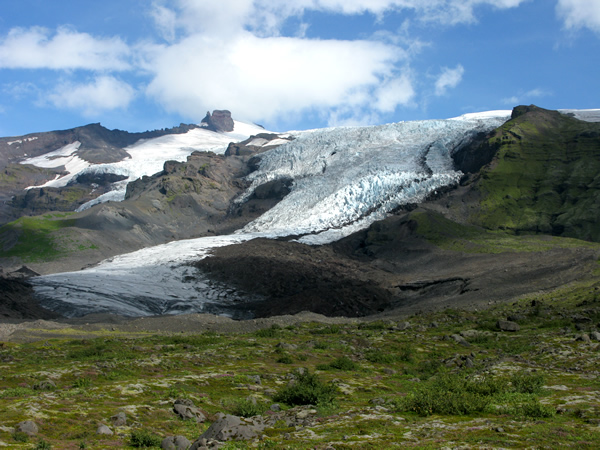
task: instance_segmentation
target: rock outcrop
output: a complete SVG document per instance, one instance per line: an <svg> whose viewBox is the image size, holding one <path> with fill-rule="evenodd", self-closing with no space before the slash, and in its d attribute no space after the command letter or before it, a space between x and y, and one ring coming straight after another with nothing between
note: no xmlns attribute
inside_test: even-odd
<svg viewBox="0 0 600 450"><path fill-rule="evenodd" d="M214 110L212 114L209 111L201 123L206 123L208 128L214 131L223 132L232 132L234 129L234 122L231 116L231 112L227 110Z"/></svg>

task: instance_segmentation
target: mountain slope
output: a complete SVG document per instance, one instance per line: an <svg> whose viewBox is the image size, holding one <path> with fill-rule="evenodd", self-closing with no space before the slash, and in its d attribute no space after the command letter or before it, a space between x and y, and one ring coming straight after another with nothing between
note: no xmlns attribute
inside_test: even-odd
<svg viewBox="0 0 600 450"><path fill-rule="evenodd" d="M479 195L478 210L468 217L468 222L490 229L500 229L518 234L529 233L551 234L600 242L600 127L600 123L585 122L557 112L530 106L515 108L511 120L496 130L476 151L483 151L490 148L495 150L493 160L481 170L479 177L473 187Z"/></svg>
<svg viewBox="0 0 600 450"><path fill-rule="evenodd" d="M519 202L529 201L528 192L553 179L553 170L576 171L581 160L592 162L599 142L594 133L598 124L588 124L558 113L529 107L516 109L510 122L496 113L443 121L429 121L373 127L320 130L301 133L291 142L252 158L193 153L186 163L167 163L161 173L130 184L125 202L98 206L76 215L35 224L45 237L71 239L62 233L76 229L80 236L94 237L98 249L84 248L81 254L109 252L152 245L153 240L181 239L187 233L203 236L230 232L255 218L236 234L180 241L116 257L87 270L39 277L31 281L46 306L69 316L108 311L126 315L148 315L191 312L218 312L240 317L280 314L308 309L330 315L360 315L456 306L478 307L482 302L507 300L533 291L554 289L572 281L594 278L600 251L597 244L560 237L523 235L544 230L484 223L494 216L509 224L528 207L536 214L544 212L537 196L528 204L520 203L515 212L506 209L516 197ZM496 194L503 211L491 216L489 204ZM50 271L57 272L62 261L82 263L71 255L55 262ZM333 244L313 248L293 241ZM3 243L15 246L10 233L3 233ZM459 168L469 172L458 187ZM246 152L233 146L230 154ZM594 183L585 191L593 197ZM488 188L491 179L498 188Z"/></svg>

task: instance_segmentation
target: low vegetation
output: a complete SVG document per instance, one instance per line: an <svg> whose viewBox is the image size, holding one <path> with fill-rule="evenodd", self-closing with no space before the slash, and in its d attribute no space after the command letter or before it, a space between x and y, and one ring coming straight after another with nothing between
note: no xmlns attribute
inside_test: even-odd
<svg viewBox="0 0 600 450"><path fill-rule="evenodd" d="M0 444L15 448L157 448L166 436L183 435L193 442L217 419L218 412L245 417L270 417L277 411L304 419L277 420L253 440L227 442L224 448L354 449L455 447L468 448L554 448L561 446L595 449L600 439L600 341L600 284L597 280L478 311L446 310L442 312L415 315L400 322L385 321L326 324L318 323L271 327L248 334L197 333L155 335L104 330L90 334L90 339L52 338L52 330L46 330L43 339L28 343L0 343ZM174 401L193 403L207 418L203 421L181 419L173 410ZM20 431L16 425L30 419L40 428L34 437ZM508 319L520 326L518 331L500 331L496 321ZM124 412L126 424L114 425L112 417ZM97 434L98 426L108 425L113 435Z"/></svg>

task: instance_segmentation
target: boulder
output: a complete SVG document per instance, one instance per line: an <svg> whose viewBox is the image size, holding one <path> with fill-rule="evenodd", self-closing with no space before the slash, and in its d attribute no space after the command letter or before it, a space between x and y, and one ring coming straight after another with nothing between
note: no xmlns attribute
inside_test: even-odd
<svg viewBox="0 0 600 450"><path fill-rule="evenodd" d="M467 347L469 347L471 344L467 341L459 334L454 334L450 336L452 340L453 340L458 344Z"/></svg>
<svg viewBox="0 0 600 450"><path fill-rule="evenodd" d="M216 440L220 441L239 440L247 440L257 438L262 431L264 427L261 423L256 423L251 419L244 418L232 415L220 414L218 419L206 430L192 446L191 449L196 449L200 446L193 447L202 440Z"/></svg>
<svg viewBox="0 0 600 450"><path fill-rule="evenodd" d="M127 418L125 413L124 412L120 412L115 415L111 417L111 422L114 426L118 427L119 426L125 426L127 422Z"/></svg>
<svg viewBox="0 0 600 450"><path fill-rule="evenodd" d="M198 423L202 423L206 421L206 417L202 411L198 408L194 406L193 402L189 400L185 399L179 399L174 402L173 411L183 419L188 420L193 419Z"/></svg>
<svg viewBox="0 0 600 450"><path fill-rule="evenodd" d="M584 333L578 336L577 336L575 340L578 341L587 343L591 342L590 336L587 334Z"/></svg>
<svg viewBox="0 0 600 450"><path fill-rule="evenodd" d="M165 450L186 450L190 447L191 443L186 437L180 435L176 436L169 436L164 439L161 444L161 448Z"/></svg>
<svg viewBox="0 0 600 450"><path fill-rule="evenodd" d="M34 421L27 420L21 422L17 424L16 430L17 432L21 432L26 434L29 436L33 436L37 435L38 431L38 428Z"/></svg>
<svg viewBox="0 0 600 450"><path fill-rule="evenodd" d="M591 340L598 341L600 341L600 332L594 331L589 334Z"/></svg>
<svg viewBox="0 0 600 450"><path fill-rule="evenodd" d="M113 432L108 426L104 425L99 425L96 432L97 434L102 435L110 436L114 434Z"/></svg>
<svg viewBox="0 0 600 450"><path fill-rule="evenodd" d="M496 327L502 331L504 331L515 332L520 330L520 326L515 322L506 320L498 320L496 324Z"/></svg>

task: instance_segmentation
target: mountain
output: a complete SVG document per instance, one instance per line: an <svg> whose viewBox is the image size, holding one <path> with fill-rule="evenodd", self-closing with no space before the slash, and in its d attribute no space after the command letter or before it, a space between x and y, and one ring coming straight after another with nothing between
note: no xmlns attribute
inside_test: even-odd
<svg viewBox="0 0 600 450"><path fill-rule="evenodd" d="M229 111L215 111L217 119L231 124L227 130L217 129L214 120L198 125L181 125L173 128L137 133L107 129L98 124L93 124L68 130L32 134L25 136L0 139L0 219L0 224L9 222L22 216L33 216L56 211L67 212L86 209L94 204L124 199L127 183L160 172L166 160L183 161L194 151L216 151L223 154L229 143L246 139L251 135L266 131L262 127L238 122L235 127Z"/></svg>
<svg viewBox="0 0 600 450"><path fill-rule="evenodd" d="M193 152L180 162L161 162L162 170L128 183L121 202L104 203L74 214L23 218L0 228L5 267L26 262L35 270L49 275L30 279L43 306L67 316L108 311L129 316L198 312L214 312L240 318L311 310L329 315L359 316L451 306L478 306L484 301L503 301L535 290L555 288L592 275L599 255L598 244L553 235L597 240L597 225L592 218L597 189L595 181L600 125L573 117L595 120L596 112L576 111L566 114L530 106L509 111L469 114L456 119L410 122L370 127L335 128L283 134L260 133L241 142L222 145L217 153ZM154 139L126 149L135 158L135 149L144 148L146 156L159 146ZM106 165L94 173L118 173L119 162ZM81 272L55 273L77 269L107 257L111 258ZM194 129L184 135L213 132ZM123 253L144 247L150 247L128 255ZM163 246L152 245L175 240Z"/></svg>

